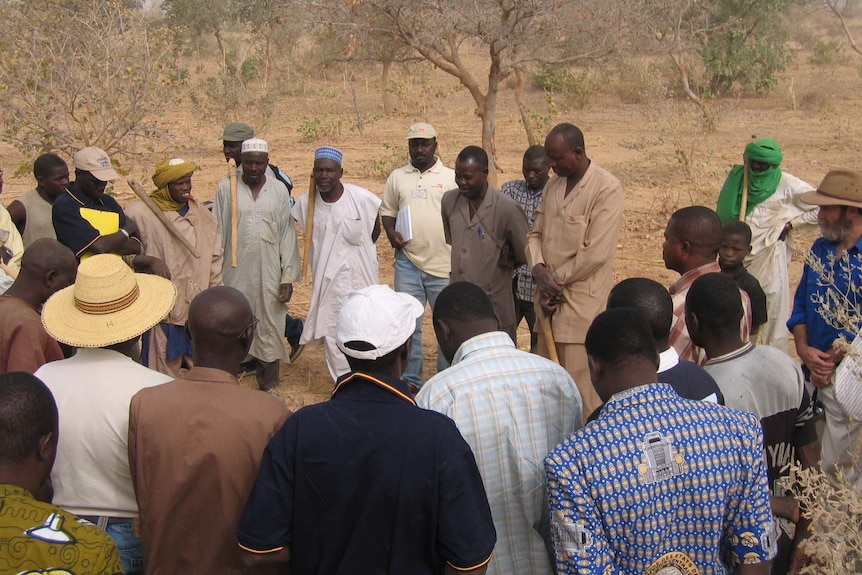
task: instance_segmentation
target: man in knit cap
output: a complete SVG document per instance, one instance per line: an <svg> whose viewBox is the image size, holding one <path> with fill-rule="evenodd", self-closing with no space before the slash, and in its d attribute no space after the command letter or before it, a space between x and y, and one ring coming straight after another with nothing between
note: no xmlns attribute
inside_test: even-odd
<svg viewBox="0 0 862 575"><path fill-rule="evenodd" d="M162 210L172 226L196 248L201 257L195 257L170 232L154 213L140 200L126 208L126 216L137 224L144 253L157 257L166 263L178 292L177 302L168 317L151 331L146 333L142 341L142 363L146 366L177 378L184 359L192 356L191 341L184 329L190 302L200 291L222 284L223 250L218 225L212 214L192 197L192 176L196 164L176 157L157 164L152 180L157 189L149 195L157 207Z"/></svg>
<svg viewBox="0 0 862 575"><path fill-rule="evenodd" d="M785 324L791 313L788 265L793 249L791 229L803 227L810 229L817 225L817 207L801 202L800 195L815 189L811 185L796 177L781 170L783 155L778 143L769 137L746 144L744 155L744 165L735 165L731 170L721 190L716 210L723 224L735 219L742 219L752 230L751 250L744 263L748 271L758 280L767 297L767 322L760 330L763 342L787 352L788 334ZM745 214L740 214L743 196L746 198ZM748 174L748 191L743 190L746 170Z"/></svg>
<svg viewBox="0 0 862 575"><path fill-rule="evenodd" d="M290 211L290 197L287 189L280 181L267 175L269 149L266 141L256 138L244 140L241 147L242 173L237 182L238 209L237 234L237 267L231 267L231 199L229 177L222 180L217 189L213 212L220 226L224 251L223 278L225 285L236 288L247 297L259 322L249 354L255 362L259 386L263 390L273 393L279 377L279 360L289 361L289 355L283 339L286 311L285 304L292 298L293 284L300 276L300 260L293 220Z"/></svg>
<svg viewBox="0 0 862 575"><path fill-rule="evenodd" d="M306 241L311 241L312 297L300 344L324 342L326 363L333 381L350 371L346 358L335 344L335 330L336 320L342 303L351 292L378 282L378 263L375 243L381 232L378 210L382 200L362 187L341 182L343 154L333 147L326 146L316 149L313 172L316 189L313 199L307 193L299 197L293 209L293 215L306 231ZM310 200L314 207L310 235L308 220Z"/></svg>

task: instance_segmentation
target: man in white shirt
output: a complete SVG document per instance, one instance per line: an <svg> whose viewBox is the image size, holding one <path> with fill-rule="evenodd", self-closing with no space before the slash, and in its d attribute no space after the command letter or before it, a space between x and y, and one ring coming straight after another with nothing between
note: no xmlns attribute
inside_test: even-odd
<svg viewBox="0 0 862 575"><path fill-rule="evenodd" d="M47 332L58 341L79 349L74 357L44 365L36 373L54 395L59 411L59 441L52 479L55 490L53 503L104 528L118 546L126 575L144 573L140 540L134 535L134 521L138 513L128 460L128 428L131 397L141 389L171 381L171 377L143 367L131 359L140 335L159 323L173 307L177 291L170 280L154 275L136 273L115 254L93 255L80 264L75 284L54 294L43 306L42 319Z"/></svg>
<svg viewBox="0 0 862 575"><path fill-rule="evenodd" d="M454 169L444 166L437 154L437 131L428 123L417 123L410 127L407 135L410 163L393 171L389 176L385 185L380 211L383 227L395 252L394 283L396 291L411 294L424 306L427 301L433 310L438 293L449 284L450 260L450 246L445 242L441 213L442 193L456 188ZM423 380L422 318L417 319L410 360L403 375L410 385L421 387ZM412 236L406 239L396 228L399 218L410 220ZM449 365L438 349L437 368L440 372Z"/></svg>

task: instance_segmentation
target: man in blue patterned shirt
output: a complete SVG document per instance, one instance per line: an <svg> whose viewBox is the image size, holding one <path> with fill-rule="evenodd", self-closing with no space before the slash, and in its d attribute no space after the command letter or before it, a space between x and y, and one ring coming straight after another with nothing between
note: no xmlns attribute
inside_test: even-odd
<svg viewBox="0 0 862 575"><path fill-rule="evenodd" d="M585 343L593 385L605 404L598 419L564 440L545 460L557 572L561 574L716 575L766 575L775 551L761 428L756 416L708 403L680 398L669 385L657 383L658 356L648 323L638 312L626 308L607 311L597 316L586 335Z"/></svg>
<svg viewBox="0 0 862 575"><path fill-rule="evenodd" d="M502 193L514 199L524 211L527 216L529 227L533 228L537 210L541 204L543 195L542 191L549 178L550 162L543 146L539 145L533 145L527 149L523 157L522 168L523 180L515 180L505 183L501 188ZM513 282L513 290L515 302L516 324L520 324L521 318L526 319L531 335L530 351L536 354L537 342L537 335L534 330L536 319L534 304L535 283L530 272L529 266L525 264L517 268Z"/></svg>

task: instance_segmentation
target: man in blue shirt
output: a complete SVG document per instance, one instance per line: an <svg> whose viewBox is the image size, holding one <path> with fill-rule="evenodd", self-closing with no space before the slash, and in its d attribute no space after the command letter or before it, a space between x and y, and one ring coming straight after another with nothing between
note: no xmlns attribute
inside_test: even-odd
<svg viewBox="0 0 862 575"><path fill-rule="evenodd" d="M698 573L702 575L766 575L775 550L766 470L763 455L763 434L757 416L705 402L681 399L668 384L657 383L658 355L648 322L633 308L611 309L597 316L586 334L585 344L593 386L605 404L598 419L566 438L545 460L557 573L564 575Z"/></svg>
<svg viewBox="0 0 862 575"><path fill-rule="evenodd" d="M264 453L256 481L238 526L238 541L246 567L275 563L290 563L290 572L299 575L326 573L337 575L378 573L483 575L497 539L485 490L473 454L450 418L417 407L401 374L408 361L415 323L425 310L412 295L396 292L383 285L372 285L350 294L343 304L337 320L336 343L349 361L351 372L339 378L331 400L297 410L271 440Z"/></svg>
<svg viewBox="0 0 862 575"><path fill-rule="evenodd" d="M851 483L862 483L862 463L853 461L852 449L859 441L862 423L847 416L836 398L833 384L836 370L844 355L844 350L838 342L839 338L851 343L859 330L861 318L855 314L862 298L862 254L862 174L844 170L833 170L828 173L816 191L801 195L802 202L820 206L818 218L822 236L812 245L794 300L793 310L787 325L793 334L797 352L826 412L826 418L822 441L821 456L823 469L830 473L841 467Z"/></svg>

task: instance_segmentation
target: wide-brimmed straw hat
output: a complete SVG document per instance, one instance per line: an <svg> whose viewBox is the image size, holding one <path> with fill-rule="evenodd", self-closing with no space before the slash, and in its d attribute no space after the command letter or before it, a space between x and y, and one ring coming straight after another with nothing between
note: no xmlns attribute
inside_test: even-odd
<svg viewBox="0 0 862 575"><path fill-rule="evenodd" d="M848 206L862 208L862 174L844 169L836 169L828 172L816 191L803 193L800 198L803 202L821 206Z"/></svg>
<svg viewBox="0 0 862 575"><path fill-rule="evenodd" d="M118 256L110 254L93 255L80 264L75 284L56 293L43 305L42 322L47 332L58 341L71 346L85 348L105 347L136 338L159 323L173 308L177 295L176 289L171 281L156 275L136 273Z"/></svg>

